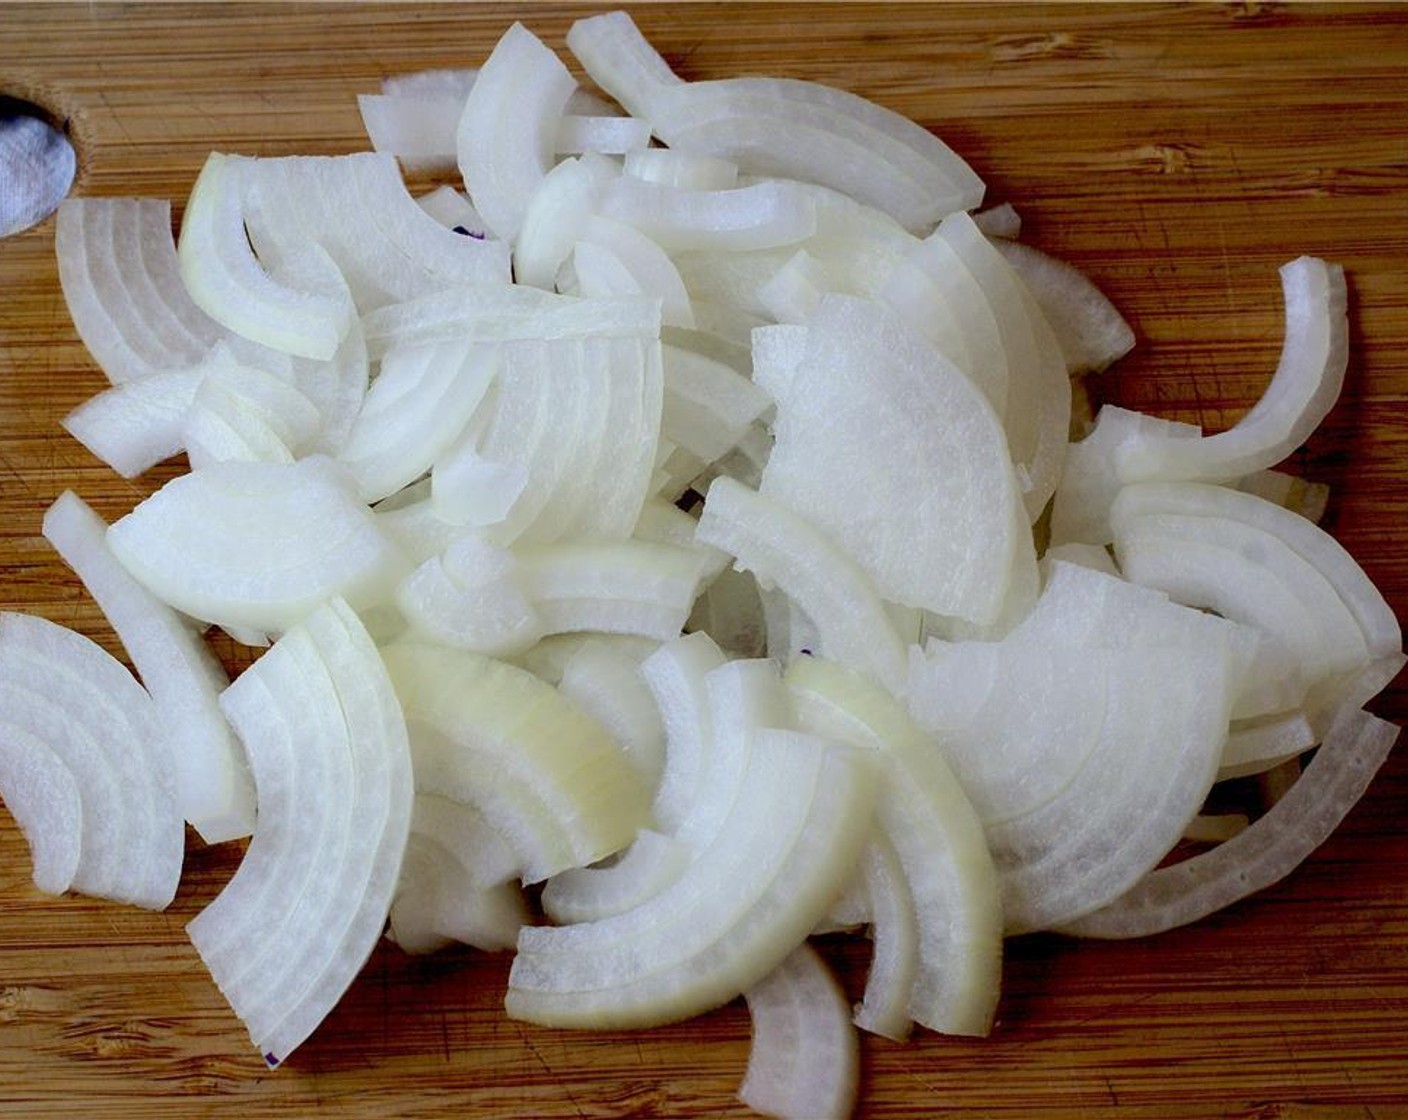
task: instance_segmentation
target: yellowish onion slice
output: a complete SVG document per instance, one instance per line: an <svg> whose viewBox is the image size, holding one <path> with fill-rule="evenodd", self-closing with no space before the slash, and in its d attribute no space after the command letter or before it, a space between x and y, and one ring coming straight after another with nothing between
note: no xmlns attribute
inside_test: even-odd
<svg viewBox="0 0 1408 1120"><path fill-rule="evenodd" d="M467 652L400 642L383 651L409 726L418 792L438 794L473 806L514 851L524 881L537 882L564 870L593 863L625 847L648 819L648 794L622 751L596 723L573 706L556 689L521 669Z"/></svg>
<svg viewBox="0 0 1408 1120"><path fill-rule="evenodd" d="M859 1043L849 1017L844 993L816 951L803 943L767 976L744 993L751 1020L752 1039L747 1069L738 1093L741 1101L757 1113L794 1120L841 1120L852 1115L859 1081Z"/></svg>
<svg viewBox="0 0 1408 1120"><path fill-rule="evenodd" d="M880 865L866 868L878 881L898 873L901 879L888 888L892 899L872 899L872 909L884 900L894 908L886 923L898 944L877 943L877 957L857 1021L891 1037L903 1037L910 1019L941 1032L983 1036L991 1029L1000 988L1003 922L998 877L979 819L933 736L924 732L891 696L844 666L818 658L801 657L792 663L786 676L797 702L800 726L814 734L882 753L889 763L877 808ZM906 925L915 929L912 961L902 947Z"/></svg>
<svg viewBox="0 0 1408 1120"><path fill-rule="evenodd" d="M876 773L863 756L791 731L761 731L752 736L744 782L715 844L700 854L683 876L642 906L610 918L564 927L529 927L521 931L505 1006L510 1016L548 1025L634 1027L681 1020L725 1003L765 977L800 943L845 884L870 828Z"/></svg>

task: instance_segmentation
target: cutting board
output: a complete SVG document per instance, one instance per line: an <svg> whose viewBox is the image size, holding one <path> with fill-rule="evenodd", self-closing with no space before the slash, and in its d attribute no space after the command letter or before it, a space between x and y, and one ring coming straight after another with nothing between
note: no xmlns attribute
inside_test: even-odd
<svg viewBox="0 0 1408 1120"><path fill-rule="evenodd" d="M1408 617L1408 7L1223 6L665 5L639 8L638 21L680 72L691 79L762 72L825 81L873 98L934 128L987 178L990 200L1015 203L1030 241L1085 268L1125 312L1141 339L1137 353L1090 384L1093 397L1218 429L1236 422L1275 369L1282 327L1276 266L1304 252L1343 262L1351 280L1354 352L1343 399L1290 468L1333 489L1327 523ZM279 1071L266 1071L182 932L235 869L239 846L189 847L185 878L173 907L161 914L33 891L24 844L8 815L0 813L0 1115L18 1117L458 1118L735 1116L749 1033L742 1004L657 1032L571 1034L509 1022L500 1011L507 961L463 950L415 960L383 946L322 1029ZM864 1117L1371 1117L1408 1116L1408 755L1400 750L1339 834L1284 883L1199 925L1137 943L1082 943L1044 935L1009 942L1001 1016L989 1040L955 1040L921 1032L909 1045L864 1040ZM556 47L583 6L161 6L85 4L0 9L0 91L33 97L67 122L82 152L79 194L185 197L206 152L333 153L364 147L354 96L394 73L480 63L507 22L520 17ZM115 518L175 471L173 466L131 483L118 480L59 429L60 417L103 384L69 323L57 284L52 221L0 246L0 608L35 611L119 649L94 608L38 535L42 510L66 486ZM854 992L864 977L864 945L826 940L821 946ZM1401 681L1374 705L1392 719L1408 715Z"/></svg>

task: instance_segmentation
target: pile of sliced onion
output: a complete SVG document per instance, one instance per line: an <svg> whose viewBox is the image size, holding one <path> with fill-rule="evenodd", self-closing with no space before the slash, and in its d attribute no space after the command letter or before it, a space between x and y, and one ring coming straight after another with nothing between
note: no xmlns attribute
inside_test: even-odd
<svg viewBox="0 0 1408 1120"><path fill-rule="evenodd" d="M920 1027L982 1036L996 1019L1004 936L1037 928L1122 938L1192 921L1290 873L1352 808L1397 734L1362 708L1405 664L1398 620L1353 559L1315 524L1324 491L1271 470L1325 418L1343 382L1348 338L1343 271L1306 257L1285 266L1286 345L1263 399L1221 434L1110 407L1073 443L1071 375L1104 369L1134 344L1128 325L1088 278L1026 245L1010 205L971 215L984 191L975 172L923 127L851 94L795 79L680 80L620 11L578 21L566 39L581 66L620 107L579 86L556 52L515 23L479 69L402 76L360 101L374 153L269 159L214 152L195 183L174 242L165 199L75 199L60 208L55 246L71 316L110 386L64 420L71 434L126 478L184 452L191 466L109 527L71 492L47 512L43 531L106 613L142 680L78 635L38 619L0 618L0 792L31 843L36 886L164 907L179 877L183 818L209 843L251 836L238 873L187 929L210 972L270 1064L283 1062L337 1002L384 931L408 953L459 943L515 952L505 1003L510 1016L555 1027L638 1027L681 1020L744 996L755 1044L739 1095L759 1112L800 1117L849 1115L858 1083L857 1029L898 1040ZM1201 815L1214 783L1236 775L1292 773L1318 747L1303 775L1256 819ZM806 939L838 929L869 932L871 968L854 1010ZM265 652L231 685L200 634L211 625ZM1165 860L1185 835L1222 842L1184 863ZM395 162L446 181L413 199ZM1051 546L1032 528L1050 510Z"/></svg>

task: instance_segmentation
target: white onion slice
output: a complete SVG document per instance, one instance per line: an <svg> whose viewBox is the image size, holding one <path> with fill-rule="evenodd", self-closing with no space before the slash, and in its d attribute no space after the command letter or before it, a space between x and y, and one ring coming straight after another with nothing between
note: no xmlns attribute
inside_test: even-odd
<svg viewBox="0 0 1408 1120"><path fill-rule="evenodd" d="M529 198L551 166L559 120L577 83L554 53L520 23L514 23L502 36L471 87L457 128L456 145L459 167L472 201L496 236L509 243L516 237Z"/></svg>
<svg viewBox="0 0 1408 1120"><path fill-rule="evenodd" d="M795 1120L843 1120L852 1114L859 1081L859 1043L849 1017L845 994L815 951L803 943L765 978L744 992L751 1020L752 1037L747 1069L738 1094L741 1101L756 1112Z"/></svg>
<svg viewBox="0 0 1408 1120"><path fill-rule="evenodd" d="M983 183L946 145L914 122L855 95L809 82L778 79L741 79L684 84L643 37L627 13L618 11L577 21L567 34L568 45L592 78L633 115L644 118L671 148L729 159L746 171L787 176L831 186L895 216L905 226L918 229L949 213L979 204Z"/></svg>
<svg viewBox="0 0 1408 1120"><path fill-rule="evenodd" d="M68 198L59 207L56 220L55 245L63 294L79 335L112 384L142 379L160 371L186 367L198 361L222 332L191 300L182 282L171 233L170 204L161 199Z"/></svg>
<svg viewBox="0 0 1408 1120"><path fill-rule="evenodd" d="M465 102L464 96L418 96L383 94L359 94L357 100L363 126L373 150L395 156L409 172L441 174L457 169L456 132Z"/></svg>
<svg viewBox="0 0 1408 1120"><path fill-rule="evenodd" d="M526 671L467 652L399 642L383 650L410 728L418 791L434 793L474 806L515 852L524 882L536 882L567 869L595 862L626 846L648 819L648 795L622 751L594 721L571 705L558 691Z"/></svg>
<svg viewBox="0 0 1408 1120"><path fill-rule="evenodd" d="M182 277L193 301L216 322L239 335L281 351L320 360L334 356L356 313L345 293L330 291L301 291L275 281L256 261L244 228L244 166L248 161L212 152L198 178L185 208L178 249Z"/></svg>
<svg viewBox="0 0 1408 1120"><path fill-rule="evenodd" d="M851 297L826 296L809 325L805 354L786 386L766 385L778 401L775 445L763 473L762 494L805 515L860 563L887 599L982 623L996 620L1021 568L1034 569L1035 557L1026 527L1014 514L1022 502L1001 425L987 401L964 376L881 306ZM917 477L912 465L918 461L927 465Z"/></svg>
<svg viewBox="0 0 1408 1120"><path fill-rule="evenodd" d="M107 543L124 567L156 596L184 613L210 622L282 632L330 596L338 594L369 601L382 595L400 559L349 481L331 460L316 456L291 464L222 462L172 480L109 529Z"/></svg>
<svg viewBox="0 0 1408 1120"><path fill-rule="evenodd" d="M524 652L544 635L543 624L521 585L515 560L505 551L472 534L466 534L447 546L442 555L427 558L399 584L395 593L395 602L415 634L441 644L498 657Z"/></svg>
<svg viewBox="0 0 1408 1120"><path fill-rule="evenodd" d="M1030 246L1010 239L993 241L994 247L1018 273L1041 309L1057 339L1069 373L1101 372L1130 351L1136 342L1133 331L1114 305L1085 275L1070 265ZM1019 230L1006 235L988 233L996 237L1014 238Z"/></svg>
<svg viewBox="0 0 1408 1120"><path fill-rule="evenodd" d="M514 277L518 284L553 291L560 271L590 218L599 211L601 196L608 183L620 175L620 169L614 161L600 156L585 155L579 159L566 159L548 171L528 200L514 248Z"/></svg>
<svg viewBox="0 0 1408 1120"><path fill-rule="evenodd" d="M1256 404L1232 429L1194 441L1148 441L1121 450L1114 463L1121 481L1172 480L1228 481L1276 464L1307 438L1326 416L1339 394L1348 360L1347 296L1343 268L1303 256L1281 267L1286 324L1282 351L1275 374Z"/></svg>
<svg viewBox="0 0 1408 1120"><path fill-rule="evenodd" d="M847 668L821 659L802 657L793 662L786 676L797 702L799 725L815 734L883 753L890 763L876 811L880 844L892 847L902 880L889 888L894 925L915 927L912 962L903 947L904 928L893 931L900 944L891 949L877 938L877 957L858 1016L859 1024L892 1037L905 1034L909 1018L940 1032L982 1036L991 1029L1000 987L1003 919L996 870L983 835L983 826L934 738L920 729L894 699ZM867 870L882 881L896 872L883 866ZM907 974L913 983L897 992Z"/></svg>
<svg viewBox="0 0 1408 1120"><path fill-rule="evenodd" d="M872 836L861 862L863 888L866 896L868 922L873 949L863 999L855 1008L853 1022L861 1029L895 1041L906 1041L912 1029L911 1001L921 966L921 936L918 909L897 851L879 829ZM938 916L943 910L936 908L929 912ZM996 924L1000 943L1000 917ZM995 903L996 891L991 892Z"/></svg>
<svg viewBox="0 0 1408 1120"><path fill-rule="evenodd" d="M624 173L642 181L696 191L731 189L738 185L738 166L730 161L675 151L667 148L644 148L628 153L624 162Z"/></svg>
<svg viewBox="0 0 1408 1120"><path fill-rule="evenodd" d="M647 150L651 137L651 130L648 123L631 117L564 114L559 120L554 140L554 152L558 154L578 154L589 152L613 155L642 152Z"/></svg>
<svg viewBox="0 0 1408 1120"><path fill-rule="evenodd" d="M821 639L819 652L870 674L892 691L903 688L906 672L904 647L873 584L864 571L817 529L785 507L731 479L719 477L710 484L697 538L736 557L738 567L754 572L761 586L778 586L816 623Z"/></svg>
<svg viewBox="0 0 1408 1120"><path fill-rule="evenodd" d="M1266 814L1241 833L1208 852L1154 871L1117 901L1062 928L1064 932L1091 937L1124 938L1150 935L1194 921L1282 880L1324 842L1355 805L1396 741L1400 729L1359 709L1346 709L1326 736L1314 758L1288 792Z"/></svg>
<svg viewBox="0 0 1408 1120"><path fill-rule="evenodd" d="M337 457L348 465L364 501L375 502L398 490L424 474L461 433L485 395L499 368L499 353L495 348L451 342L391 349L382 360L379 375L366 396Z"/></svg>
<svg viewBox="0 0 1408 1120"><path fill-rule="evenodd" d="M184 447L184 426L205 372L199 366L153 373L136 380L122 382L85 401L62 419L64 428L98 458L124 478L134 478L159 463L180 453Z"/></svg>
<svg viewBox="0 0 1408 1120"><path fill-rule="evenodd" d="M85 636L37 616L0 613L0 746L7 804L14 797L16 818L31 828L53 829L53 837L33 845L36 885L59 892L69 889L153 909L164 909L174 897L184 852L184 830L175 803L167 744L151 698L121 663Z"/></svg>
<svg viewBox="0 0 1408 1120"><path fill-rule="evenodd" d="M134 579L109 551L106 541L107 524L73 492L66 490L46 512L43 523L43 534L79 576L114 629L157 705L157 715L171 750L177 808L209 844L251 834L255 821L254 789L242 752L217 704L218 695L229 683L223 668L199 636L181 617Z"/></svg>
<svg viewBox="0 0 1408 1120"><path fill-rule="evenodd" d="M246 161L244 172L247 185L246 215L255 247L267 267L299 260L311 246L320 249L332 260L361 312L451 287L479 281L506 282L509 278L507 246L501 241L483 240L456 234L431 218L408 193L393 158L376 153L358 153L335 157L291 157ZM255 210L262 220L256 229Z"/></svg>
<svg viewBox="0 0 1408 1120"><path fill-rule="evenodd" d="M630 634L666 641L679 634L692 608L703 573L703 564L695 549L637 540L601 541L575 540L552 545L524 546L518 550L520 582L532 602L546 633L585 631Z"/></svg>
<svg viewBox="0 0 1408 1120"><path fill-rule="evenodd" d="M1233 721L1223 752L1218 773L1218 781L1264 772L1314 747L1319 737L1305 711L1297 710L1252 721Z"/></svg>
<svg viewBox="0 0 1408 1120"><path fill-rule="evenodd" d="M388 916L388 937L407 953L431 953L455 941L489 952L511 948L515 943L518 931L529 919L520 888L507 882L484 888L469 887L463 882L466 872L457 859L441 845L423 835L413 832L408 843L397 892Z"/></svg>
<svg viewBox="0 0 1408 1120"><path fill-rule="evenodd" d="M811 196L782 180L723 190L692 190L626 175L609 182L601 197L601 214L632 225L668 251L716 249L734 251L765 249L801 242L816 230L815 216Z"/></svg>
<svg viewBox="0 0 1408 1120"><path fill-rule="evenodd" d="M692 329L694 321L688 294L677 270L663 248L649 236L630 225L608 217L594 216L585 221L573 250L572 262L581 295L590 298L639 297L661 301L661 324Z"/></svg>
<svg viewBox="0 0 1408 1120"><path fill-rule="evenodd" d="M842 888L852 870L870 826L876 775L862 756L789 731L760 731L754 735L740 794L714 845L698 857L683 876L642 906L610 918L561 928L529 927L521 931L505 1006L511 1017L557 1026L640 1026L680 1020L723 1004L761 980L799 944Z"/></svg>
<svg viewBox="0 0 1408 1120"><path fill-rule="evenodd" d="M1403 652L1402 631L1383 595L1344 547L1317 525L1291 511L1252 495L1222 487L1190 483L1157 484L1125 487L1118 502L1121 518L1166 515L1219 517L1242 522L1271 541L1279 541L1318 570L1343 601L1360 626L1371 657L1376 658Z"/></svg>
<svg viewBox="0 0 1408 1120"><path fill-rule="evenodd" d="M694 351L667 344L662 347L664 384L664 398L661 430L663 435L706 462L715 462L736 447L753 424L772 408L773 400L766 391L725 363Z"/></svg>
<svg viewBox="0 0 1408 1120"><path fill-rule="evenodd" d="M240 875L187 927L193 941L270 1066L283 1062L332 1009L364 963L384 928L408 835L413 794L405 725L377 650L352 610L336 599L307 617L233 684L222 701L251 754L260 791L261 816L246 862L252 864L241 888L232 890ZM310 839L287 819L266 820L262 777L273 777L267 763L297 771L298 764L280 757L287 740L262 767L256 756L306 722L298 707L310 706L315 739L299 741L297 748L322 753L328 769L320 783L297 785L288 801L276 797L271 810L317 817L317 804L345 793ZM253 925L261 928L264 942L252 951L234 952ZM270 824L272 836L256 860L253 849Z"/></svg>

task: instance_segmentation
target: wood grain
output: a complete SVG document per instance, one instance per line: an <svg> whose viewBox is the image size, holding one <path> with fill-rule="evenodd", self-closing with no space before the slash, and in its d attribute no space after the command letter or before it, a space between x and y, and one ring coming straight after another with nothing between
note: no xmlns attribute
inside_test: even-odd
<svg viewBox="0 0 1408 1120"><path fill-rule="evenodd" d="M1354 353L1344 399L1293 465L1333 488L1330 525L1406 616L1408 598L1408 8L1393 5L1314 7L1250 3L1226 6L666 5L639 8L637 19L686 77L771 73L826 81L874 98L935 128L988 178L991 199L1015 201L1031 241L1088 269L1126 312L1142 339L1137 353L1093 386L1098 398L1220 428L1236 421L1274 369L1281 329L1276 265L1305 251L1343 262L1352 282ZM747 1054L747 1022L739 1006L661 1032L578 1035L511 1024L499 1012L506 962L465 951L417 961L380 949L341 1006L283 1070L267 1072L186 942L182 927L232 873L239 851L190 845L186 877L173 908L160 915L78 898L44 899L29 886L27 852L8 815L0 814L0 1114L9 1117L479 1117L745 1116L733 1097ZM991 1040L865 1041L865 1117L1408 1117L1408 765L1401 750L1341 832L1287 882L1196 927L1127 946L1031 937L1010 943L1001 1020ZM354 97L393 72L477 63L511 18L523 18L554 46L586 7L566 5L193 7L89 4L0 8L0 92L31 96L68 121L83 154L78 192L184 197L207 151L332 153L363 147ZM62 415L102 385L61 305L49 224L0 244L0 608L36 611L118 648L99 616L38 535L43 508L68 485L116 517L169 474L122 483L58 429ZM861 946L825 943L852 986L864 977ZM1408 696L1400 682L1375 707L1401 721Z"/></svg>

